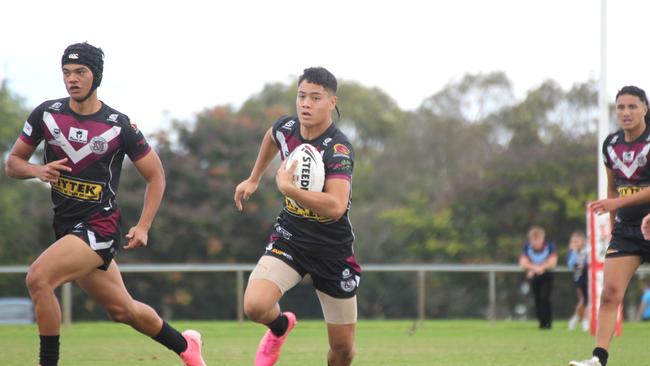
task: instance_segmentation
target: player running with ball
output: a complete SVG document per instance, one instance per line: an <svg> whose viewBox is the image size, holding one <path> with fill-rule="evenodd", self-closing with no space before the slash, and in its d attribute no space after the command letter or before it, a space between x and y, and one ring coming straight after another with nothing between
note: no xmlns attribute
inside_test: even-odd
<svg viewBox="0 0 650 366"><path fill-rule="evenodd" d="M276 185L285 197L285 203L267 243L266 250L249 278L244 300L244 310L249 319L269 327L259 345L255 360L255 366L270 366L277 362L282 344L295 325L297 320L293 313L280 311L279 302L284 293L299 283L306 274L311 276L327 325L330 348L326 358L329 366L346 366L351 364L355 352L354 339L357 316L356 294L362 268L357 264L353 251L354 236L348 216L350 204L354 153L348 139L332 122L331 112L336 108L337 80L326 68L306 68L298 81L296 105L298 117L284 117L275 122L263 138L258 156L250 176L236 187L234 198L237 207L241 212L243 204L256 191L261 177L279 150L283 163L276 173ZM303 143L310 143L322 154L325 170L325 184L322 192L302 190L291 182L297 161L285 170L286 159L293 150Z"/></svg>

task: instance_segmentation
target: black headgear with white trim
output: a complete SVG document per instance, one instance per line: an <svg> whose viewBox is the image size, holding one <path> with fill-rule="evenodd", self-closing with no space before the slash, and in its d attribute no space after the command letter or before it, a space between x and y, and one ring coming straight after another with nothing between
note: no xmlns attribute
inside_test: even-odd
<svg viewBox="0 0 650 366"><path fill-rule="evenodd" d="M88 67L93 72L93 83L89 95L85 99L101 84L103 71L103 60L104 54L101 49L84 42L85 43L79 43L73 44L67 47L64 52L61 61L62 67L67 64L80 64Z"/></svg>

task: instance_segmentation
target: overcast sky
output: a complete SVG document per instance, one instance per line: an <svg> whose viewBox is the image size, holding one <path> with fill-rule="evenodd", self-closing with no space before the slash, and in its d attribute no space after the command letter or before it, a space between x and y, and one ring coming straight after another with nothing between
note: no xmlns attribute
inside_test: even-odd
<svg viewBox="0 0 650 366"><path fill-rule="evenodd" d="M284 0L176 1L48 1L22 0L3 7L0 17L0 79L8 79L11 90L24 97L30 109L45 100L67 96L60 73L60 57L67 44L85 41L102 48L106 53L103 83L99 90L100 99L127 115L146 132L153 132L168 118L190 120L195 112L217 105L230 104L237 106L269 82L289 82L306 67L319 65L327 68L340 78L383 89L404 109L414 109L427 97L468 73L504 71L513 83L517 95L521 96L547 79L554 79L566 88L577 82L600 77L600 0L465 0L443 1L428 0L371 1L349 0L291 1ZM635 84L650 91L648 28L650 1L608 0L607 87L611 99L622 85Z"/></svg>

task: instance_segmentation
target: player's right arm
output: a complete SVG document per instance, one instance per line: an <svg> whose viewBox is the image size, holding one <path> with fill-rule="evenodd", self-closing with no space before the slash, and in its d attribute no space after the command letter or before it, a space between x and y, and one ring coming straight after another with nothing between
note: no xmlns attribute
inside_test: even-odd
<svg viewBox="0 0 650 366"><path fill-rule="evenodd" d="M258 155L253 168L249 177L236 186L234 198L235 204L239 211L243 210L242 200L246 202L256 190L263 174L266 170L278 152L278 148L272 136L272 127L268 129L263 138Z"/></svg>
<svg viewBox="0 0 650 366"><path fill-rule="evenodd" d="M24 179L37 178L46 183L57 183L61 171L71 171L71 168L65 165L68 159L66 158L50 162L44 165L32 164L28 161L36 149L36 147L26 143L20 139L18 139L10 152L5 165L5 170L8 176L19 179Z"/></svg>

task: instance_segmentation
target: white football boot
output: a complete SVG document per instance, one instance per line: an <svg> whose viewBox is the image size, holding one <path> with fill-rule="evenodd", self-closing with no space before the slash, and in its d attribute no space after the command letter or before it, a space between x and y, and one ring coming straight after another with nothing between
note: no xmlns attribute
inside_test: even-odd
<svg viewBox="0 0 650 366"><path fill-rule="evenodd" d="M581 361L573 361L569 362L569 366L602 366L602 365L598 358L594 356L590 359L585 360Z"/></svg>

